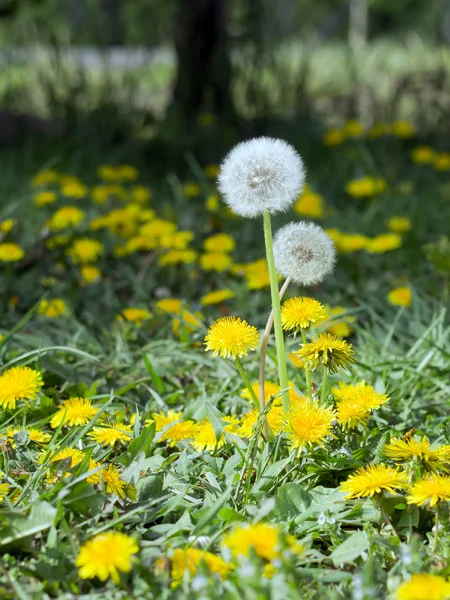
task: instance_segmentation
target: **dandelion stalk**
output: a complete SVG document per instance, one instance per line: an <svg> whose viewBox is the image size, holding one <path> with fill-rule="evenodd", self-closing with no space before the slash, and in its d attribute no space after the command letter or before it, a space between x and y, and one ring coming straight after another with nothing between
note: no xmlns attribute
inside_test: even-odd
<svg viewBox="0 0 450 600"><path fill-rule="evenodd" d="M280 294L278 284L278 279L275 264L273 249L273 243L270 213L266 210L263 215L264 225L264 234L267 260L270 282L273 314L278 367L280 389L284 391L282 397L282 401L283 409L286 414L289 410L290 402L289 398L287 369L281 315Z"/></svg>
<svg viewBox="0 0 450 600"><path fill-rule="evenodd" d="M439 503L437 503L435 511L435 534L433 543L432 552L433 556L436 553L438 541L439 533Z"/></svg>
<svg viewBox="0 0 450 600"><path fill-rule="evenodd" d="M236 355L235 359L235 363L242 378L246 387L249 392L251 397L255 404L255 408L257 408L259 404L259 401L253 388L248 377L247 376L243 368L239 358Z"/></svg>
<svg viewBox="0 0 450 600"><path fill-rule="evenodd" d="M323 369L323 375L321 387L321 394L320 399L321 403L324 403L326 398L328 386L328 370L325 366Z"/></svg>
<svg viewBox="0 0 450 600"><path fill-rule="evenodd" d="M305 368L305 375L307 392L307 396L311 401L312 399L312 392L311 375L311 371L309 368ZM306 333L303 329L302 332L302 337L303 345L307 343Z"/></svg>

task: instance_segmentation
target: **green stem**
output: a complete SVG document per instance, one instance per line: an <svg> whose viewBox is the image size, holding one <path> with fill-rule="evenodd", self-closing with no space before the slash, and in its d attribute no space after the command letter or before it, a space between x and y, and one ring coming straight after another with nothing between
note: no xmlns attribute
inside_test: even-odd
<svg viewBox="0 0 450 600"><path fill-rule="evenodd" d="M274 258L272 233L270 212L265 211L263 216L264 224L264 234L266 250L266 255L269 273L271 291L272 307L274 318L274 325L280 389L285 390L282 396L282 401L283 409L286 414L289 410L290 404L288 389L289 386L288 381L286 360L283 331L281 319L281 311L278 281Z"/></svg>
<svg viewBox="0 0 450 600"><path fill-rule="evenodd" d="M305 375L307 392L307 396L309 400L312 400L312 393L311 374L311 370L307 368L305 368ZM303 329L301 333L302 334L302 338L303 344L307 344L306 332Z"/></svg>
<svg viewBox="0 0 450 600"><path fill-rule="evenodd" d="M328 369L325 367L323 367L323 375L321 389L321 394L320 398L321 404L324 404L326 398L328 385Z"/></svg>
<svg viewBox="0 0 450 600"><path fill-rule="evenodd" d="M239 358L235 356L235 363L242 378L246 386L255 405L256 410L257 409L259 405L259 401L253 388L243 368Z"/></svg>
<svg viewBox="0 0 450 600"><path fill-rule="evenodd" d="M435 514L435 534L433 543L432 552L433 556L436 553L438 541L439 533L439 504L436 505Z"/></svg>

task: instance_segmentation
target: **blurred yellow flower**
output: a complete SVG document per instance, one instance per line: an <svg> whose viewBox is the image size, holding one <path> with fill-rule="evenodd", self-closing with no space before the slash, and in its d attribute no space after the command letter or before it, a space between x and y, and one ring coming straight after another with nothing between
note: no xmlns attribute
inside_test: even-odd
<svg viewBox="0 0 450 600"><path fill-rule="evenodd" d="M209 293L205 295L200 298L200 303L203 305L221 304L221 303L234 297L235 295L233 291L229 289L223 289L221 290L216 290Z"/></svg>
<svg viewBox="0 0 450 600"><path fill-rule="evenodd" d="M169 409L165 414L162 410L158 413L152 413L151 418L146 421L145 424L147 426L151 425L154 421L156 428L157 432L162 430L166 426L182 419L182 411L176 412L172 409Z"/></svg>
<svg viewBox="0 0 450 600"><path fill-rule="evenodd" d="M17 434L26 434L31 442L38 444L43 444L51 441L52 435L35 428L11 427L7 431L7 436L11 441L14 447L14 436Z"/></svg>
<svg viewBox="0 0 450 600"><path fill-rule="evenodd" d="M81 267L80 272L83 283L90 284L99 281L101 277L101 272L99 268L93 265L85 265Z"/></svg>
<svg viewBox="0 0 450 600"><path fill-rule="evenodd" d="M415 134L415 130L412 124L406 121L397 121L392 124L391 128L393 135L400 138L405 139L411 138Z"/></svg>
<svg viewBox="0 0 450 600"><path fill-rule="evenodd" d="M357 120L348 120L344 126L343 130L346 137L353 138L358 138L362 136L364 132L364 128L362 124Z"/></svg>
<svg viewBox="0 0 450 600"><path fill-rule="evenodd" d="M147 309L134 307L130 307L122 310L117 319L121 321L125 320L129 322L133 322L139 328L143 323L145 321L151 317L152 315Z"/></svg>
<svg viewBox="0 0 450 600"><path fill-rule="evenodd" d="M14 243L0 243L0 262L15 262L21 260L25 255L24 250Z"/></svg>
<svg viewBox="0 0 450 600"><path fill-rule="evenodd" d="M450 170L450 153L441 153L436 155L433 161L433 164L436 170L441 171L446 171Z"/></svg>
<svg viewBox="0 0 450 600"><path fill-rule="evenodd" d="M76 181L72 181L74 182L69 182L65 184L61 185L61 191L62 195L68 197L76 199L80 199L84 197L88 194L88 188L83 183Z"/></svg>
<svg viewBox="0 0 450 600"><path fill-rule="evenodd" d="M385 180L380 178L363 177L361 178L352 180L346 184L346 190L349 195L355 198L366 198L371 197L382 192L386 189L387 184Z"/></svg>
<svg viewBox="0 0 450 600"><path fill-rule="evenodd" d="M117 167L116 171L118 179L122 181L134 181L139 177L139 172L137 168L131 165L126 164L122 164Z"/></svg>
<svg viewBox="0 0 450 600"><path fill-rule="evenodd" d="M252 550L261 558L267 561L272 561L282 557L283 543L283 534L277 526L260 522L260 523L248 525L238 525L229 533L223 538L223 545L230 550L232 554L235 558L244 557L249 557ZM288 548L296 554L305 550L292 535L285 535L285 542Z"/></svg>
<svg viewBox="0 0 450 600"><path fill-rule="evenodd" d="M326 132L323 138L323 144L326 146L336 146L342 144L345 140L346 137L344 131L341 129L331 129Z"/></svg>
<svg viewBox="0 0 450 600"><path fill-rule="evenodd" d="M148 203L151 199L152 195L151 190L144 186L140 185L136 185L131 188L130 193L131 202L135 202L141 205Z"/></svg>
<svg viewBox="0 0 450 600"><path fill-rule="evenodd" d="M118 442L122 442L127 443L131 441L132 437L132 431L130 426L123 424L119 424L115 426L94 427L88 434L89 437L99 444L105 446L113 446Z"/></svg>
<svg viewBox="0 0 450 600"><path fill-rule="evenodd" d="M216 194L212 194L207 197L207 198L205 202L205 207L208 211L213 212L217 212L219 208L219 199L217 195Z"/></svg>
<svg viewBox="0 0 450 600"><path fill-rule="evenodd" d="M48 318L58 318L68 313L68 308L66 302L61 298L55 298L48 300L44 299L39 303L38 310L38 314L41 314Z"/></svg>
<svg viewBox="0 0 450 600"><path fill-rule="evenodd" d="M360 234L354 234L340 233L336 238L335 244L339 252L348 253L362 250L367 248L370 242L370 238L364 235Z"/></svg>
<svg viewBox="0 0 450 600"><path fill-rule="evenodd" d="M84 264L95 262L103 252L103 244L97 240L85 237L86 238L80 238L74 241L71 247L67 250L67 254L71 257L74 262Z"/></svg>
<svg viewBox="0 0 450 600"><path fill-rule="evenodd" d="M228 270L232 264L232 258L227 254L223 252L208 252L201 255L200 258L200 265L201 269L205 271L209 271L222 272Z"/></svg>
<svg viewBox="0 0 450 600"><path fill-rule="evenodd" d="M293 207L293 209L298 215L305 216L318 219L323 218L325 215L323 200L322 196L316 193L306 190L300 198L296 202Z"/></svg>
<svg viewBox="0 0 450 600"><path fill-rule="evenodd" d="M230 235L221 233L210 236L206 239L204 243L204 249L208 252L220 252L218 253L227 252L232 252L235 248L235 241Z"/></svg>
<svg viewBox="0 0 450 600"><path fill-rule="evenodd" d="M384 233L386 234L381 234L371 239L368 244L366 250L370 253L383 253L387 251L398 249L402 244L402 239L400 235L395 233Z"/></svg>
<svg viewBox="0 0 450 600"><path fill-rule="evenodd" d="M194 437L197 431L197 424L190 420L182 421L176 422L167 429L162 435L159 440L160 442L169 441L169 446L173 447L177 443L184 440L189 439Z"/></svg>
<svg viewBox="0 0 450 600"><path fill-rule="evenodd" d="M57 199L57 195L55 192L49 191L44 191L35 195L34 199L34 203L37 207L41 207L46 205L53 204Z"/></svg>
<svg viewBox="0 0 450 600"><path fill-rule="evenodd" d="M188 183L183 186L183 191L185 195L189 198L193 198L198 196L200 193L200 187L198 184L192 183Z"/></svg>
<svg viewBox="0 0 450 600"><path fill-rule="evenodd" d="M212 573L218 575L221 579L227 576L234 567L225 561L220 557L210 552L194 548L181 549L177 548L173 553L170 560L171 576L173 580L171 587L175 588L182 584L187 572L191 579L197 572L202 564Z"/></svg>
<svg viewBox="0 0 450 600"><path fill-rule="evenodd" d="M406 232L410 231L412 226L411 221L408 217L396 216L392 216L389 220L387 224L389 231L399 234L408 233Z"/></svg>
<svg viewBox="0 0 450 600"><path fill-rule="evenodd" d="M448 600L450 597L450 582L440 575L432 574L413 574L409 580L400 585L396 592L395 600Z"/></svg>
<svg viewBox="0 0 450 600"><path fill-rule="evenodd" d="M43 382L41 373L28 367L13 367L3 372L0 376L0 406L4 409L15 409L17 401L22 400L27 401L36 399L42 387Z"/></svg>
<svg viewBox="0 0 450 600"><path fill-rule="evenodd" d="M210 164L205 166L204 171L205 175L208 177L212 178L216 178L220 171L220 166L215 164Z"/></svg>
<svg viewBox="0 0 450 600"><path fill-rule="evenodd" d="M195 262L197 258L197 252L189 249L183 250L172 249L160 256L159 263L162 266L174 265L179 264L189 264Z"/></svg>
<svg viewBox="0 0 450 600"><path fill-rule="evenodd" d="M104 582L110 577L116 585L120 583L120 572L130 573L134 560L134 556L139 551L139 547L137 543L132 537L120 532L106 532L98 535L91 539L81 546L75 565L79 568L79 575L81 579L93 579L96 577Z"/></svg>
<svg viewBox="0 0 450 600"><path fill-rule="evenodd" d="M58 182L59 175L57 171L52 169L48 169L50 170L45 170L41 171L35 175L32 181L32 184L37 187L38 186L50 184Z"/></svg>
<svg viewBox="0 0 450 600"><path fill-rule="evenodd" d="M429 164L433 163L436 155L435 151L431 147L427 146L418 146L412 150L411 155L411 160L418 164Z"/></svg>
<svg viewBox="0 0 450 600"><path fill-rule="evenodd" d="M369 137L373 139L381 137L387 135L389 135L392 131L391 125L390 125L386 123L377 123L379 124L375 124L369 129L368 133Z"/></svg>
<svg viewBox="0 0 450 600"><path fill-rule="evenodd" d="M82 210L76 207L72 206L65 206L57 210L46 223L47 227L51 230L58 231L70 227L74 227L81 223L84 218L85 214Z"/></svg>
<svg viewBox="0 0 450 600"><path fill-rule="evenodd" d="M411 289L407 286L403 286L391 290L388 294L388 299L391 304L399 306L404 306L409 307L412 302L412 296Z"/></svg>

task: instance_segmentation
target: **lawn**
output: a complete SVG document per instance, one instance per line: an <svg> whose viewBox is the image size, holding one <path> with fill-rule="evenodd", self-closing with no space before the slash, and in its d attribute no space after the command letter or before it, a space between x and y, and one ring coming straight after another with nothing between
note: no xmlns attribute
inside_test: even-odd
<svg viewBox="0 0 450 600"><path fill-rule="evenodd" d="M213 120L203 116L198 125L209 145L200 154L190 153L183 169L164 172L135 153L105 151L93 161L89 148L55 147L53 153L30 146L19 152L2 150L0 253L3 295L0 350L1 463L0 496L0 597L7 599L262 598L444 600L450 596L448 503L450 499L449 352L449 287L450 149L443 136L422 137L410 122L378 123L368 129L354 121L304 137L293 131L290 140L301 153L307 169L306 187L271 217L279 279L271 268L267 214L264 218L269 267L266 258L263 217L246 218L230 210L228 192L238 189L232 180L221 195L216 182L230 142L221 140ZM308 279L289 253L289 235L277 231L294 221L305 251L327 248ZM265 351L264 330L273 305L276 326ZM284 290L278 319L276 288L292 275L294 281Z"/></svg>

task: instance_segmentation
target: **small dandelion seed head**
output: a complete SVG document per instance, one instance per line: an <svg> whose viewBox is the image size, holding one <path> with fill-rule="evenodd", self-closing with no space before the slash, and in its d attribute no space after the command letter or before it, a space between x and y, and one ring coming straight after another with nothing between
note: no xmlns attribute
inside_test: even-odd
<svg viewBox="0 0 450 600"><path fill-rule="evenodd" d="M290 278L296 283L306 286L320 283L333 269L335 261L335 246L331 239L320 226L303 221L296 223L291 223L278 230L275 236L273 245L276 267L279 273L285 278Z"/></svg>
<svg viewBox="0 0 450 600"><path fill-rule="evenodd" d="M222 164L219 176L219 188L227 204L233 212L244 217L254 218L267 210L271 213L283 212L290 208L293 203L298 197L304 185L305 173L303 162L293 146L282 140L265 137L259 137L239 144L231 150Z"/></svg>

